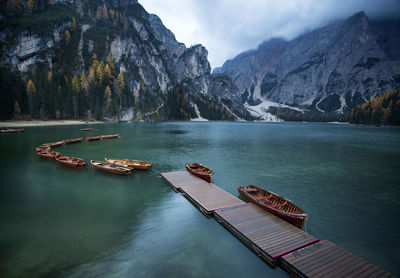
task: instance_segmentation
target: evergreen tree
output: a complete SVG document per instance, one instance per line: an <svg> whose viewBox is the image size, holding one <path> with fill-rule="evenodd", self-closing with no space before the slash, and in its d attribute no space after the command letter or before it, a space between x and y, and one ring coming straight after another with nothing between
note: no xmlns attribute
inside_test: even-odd
<svg viewBox="0 0 400 278"><path fill-rule="evenodd" d="M79 99L80 87L80 83L78 78L75 74L72 80L72 89L74 94L73 95L73 100L74 114L74 118L77 119L79 118Z"/></svg>
<svg viewBox="0 0 400 278"><path fill-rule="evenodd" d="M69 45L71 42L71 35L69 31L67 29L65 32L65 39L66 45Z"/></svg>
<svg viewBox="0 0 400 278"><path fill-rule="evenodd" d="M35 0L28 0L28 9L31 13L32 12L36 9L36 5Z"/></svg>
<svg viewBox="0 0 400 278"><path fill-rule="evenodd" d="M26 87L26 92L28 97L29 107L29 111L31 116L34 117L35 113L34 106L34 102L36 95L36 90L33 82L32 79L29 79L29 80Z"/></svg>
<svg viewBox="0 0 400 278"><path fill-rule="evenodd" d="M19 120L21 116L21 110L19 104L17 100L15 100L14 104L14 108L13 113L14 119Z"/></svg>

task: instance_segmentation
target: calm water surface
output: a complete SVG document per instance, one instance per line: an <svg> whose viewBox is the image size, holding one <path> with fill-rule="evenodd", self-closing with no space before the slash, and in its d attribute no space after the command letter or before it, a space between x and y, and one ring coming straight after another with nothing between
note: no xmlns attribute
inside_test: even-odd
<svg viewBox="0 0 400 278"><path fill-rule="evenodd" d="M310 214L305 230L320 239L328 239L400 277L400 129L323 124L277 123L161 123L151 124L95 125L92 132L80 132L81 126L30 127L20 134L0 135L0 175L0 277L256 277L288 277L280 268L271 268L213 219L205 217L183 197L172 190L160 177L161 172L183 170L186 162L200 162L215 170L214 183L237 197L236 186L252 184L259 185L291 200ZM107 157L128 158L152 161L155 167L149 172L137 172L132 176L124 177L109 175L92 169L74 170L40 158L35 153L35 146L42 143L83 136L118 133L122 138L59 147L57 151L89 160Z"/></svg>

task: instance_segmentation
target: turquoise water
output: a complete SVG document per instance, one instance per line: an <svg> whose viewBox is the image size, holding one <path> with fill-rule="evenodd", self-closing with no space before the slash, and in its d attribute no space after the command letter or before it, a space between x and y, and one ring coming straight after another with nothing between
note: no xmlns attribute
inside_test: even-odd
<svg viewBox="0 0 400 278"><path fill-rule="evenodd" d="M205 217L183 197L172 190L160 177L161 172L183 170L185 162L200 162L215 170L213 183L238 197L237 186L252 184L259 185L291 200L310 214L305 230L316 237L329 240L399 276L400 272L400 128L296 123L182 123L94 125L92 133L78 131L82 126L30 127L20 134L0 135L0 164L0 277L255 277L288 277L280 268L271 268L213 219ZM133 176L123 177L98 172L90 167L80 170L66 168L52 161L43 160L35 154L35 145L62 139L113 133L119 133L122 138L63 146L55 149L64 154L90 159L100 160L106 157L129 158L151 161L155 165L150 172L136 172Z"/></svg>

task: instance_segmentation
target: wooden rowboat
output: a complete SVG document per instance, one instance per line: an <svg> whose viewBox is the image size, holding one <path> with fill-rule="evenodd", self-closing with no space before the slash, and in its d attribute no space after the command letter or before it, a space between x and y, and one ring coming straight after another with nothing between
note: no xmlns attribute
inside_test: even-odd
<svg viewBox="0 0 400 278"><path fill-rule="evenodd" d="M69 144L78 143L82 141L82 137L78 138L72 139L68 139L64 140L65 145L66 144Z"/></svg>
<svg viewBox="0 0 400 278"><path fill-rule="evenodd" d="M50 151L51 147L47 145L38 145L40 146L36 147L36 152L41 151Z"/></svg>
<svg viewBox="0 0 400 278"><path fill-rule="evenodd" d="M86 161L80 158L70 157L65 156L61 154L56 157L56 161L58 161L61 165L66 166L72 168L82 168L87 166L87 165Z"/></svg>
<svg viewBox="0 0 400 278"><path fill-rule="evenodd" d="M101 140L101 136L95 136L93 137L86 137L85 141L86 140L88 142Z"/></svg>
<svg viewBox="0 0 400 278"><path fill-rule="evenodd" d="M24 129L2 129L4 130L0 130L1 133L17 133L24 132Z"/></svg>
<svg viewBox="0 0 400 278"><path fill-rule="evenodd" d="M214 172L210 169L201 164L195 163L191 163L193 164L185 164L186 169L192 174L197 176L210 183Z"/></svg>
<svg viewBox="0 0 400 278"><path fill-rule="evenodd" d="M239 186L238 191L245 199L251 202L275 215L299 228L302 228L306 221L307 215L302 209L295 205L290 201L279 196L274 193L265 190L253 185L248 186L244 187Z"/></svg>
<svg viewBox="0 0 400 278"><path fill-rule="evenodd" d="M59 157L60 153L52 151L50 151L40 150L35 152L41 157L45 159L51 160L55 160L58 155Z"/></svg>
<svg viewBox="0 0 400 278"><path fill-rule="evenodd" d="M97 161L91 160L91 163L94 168L101 171L113 174L122 175L129 175L133 173L133 169L126 167L120 166L114 163L109 162L105 161Z"/></svg>
<svg viewBox="0 0 400 278"><path fill-rule="evenodd" d="M94 129L92 128L84 128L80 129L80 131L91 131Z"/></svg>
<svg viewBox="0 0 400 278"><path fill-rule="evenodd" d="M114 134L110 135L101 135L101 139L106 139L119 138L119 134Z"/></svg>
<svg viewBox="0 0 400 278"><path fill-rule="evenodd" d="M52 148L54 148L60 146L64 144L64 141L56 141L58 142L53 142L44 144L42 145L47 145L51 147Z"/></svg>
<svg viewBox="0 0 400 278"><path fill-rule="evenodd" d="M153 164L149 162L135 160L123 159L115 159L105 158L106 161L113 163L115 163L122 166L123 165L125 165L127 167L138 170L149 170L152 166Z"/></svg>

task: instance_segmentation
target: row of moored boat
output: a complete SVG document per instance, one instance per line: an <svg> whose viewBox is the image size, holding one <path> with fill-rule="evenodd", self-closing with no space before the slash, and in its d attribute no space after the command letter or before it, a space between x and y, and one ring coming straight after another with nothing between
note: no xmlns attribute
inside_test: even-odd
<svg viewBox="0 0 400 278"><path fill-rule="evenodd" d="M37 155L45 159L58 161L61 165L73 168L83 168L88 165L86 161L82 158L72 157L66 156L58 152L53 151L52 148L53 148L66 144L80 143L83 139L81 136L80 138L70 139L54 142L43 144L37 147L36 150ZM91 160L91 163L94 168L108 173L122 175L129 175L133 173L134 169L139 170L147 170L152 167L152 163L143 161L124 159L117 159L105 158L105 161L99 161ZM85 141L90 142L99 140L115 138L119 138L119 134L114 134L110 135L102 135L91 137L86 137ZM91 129L81 129L81 131L88 131Z"/></svg>

